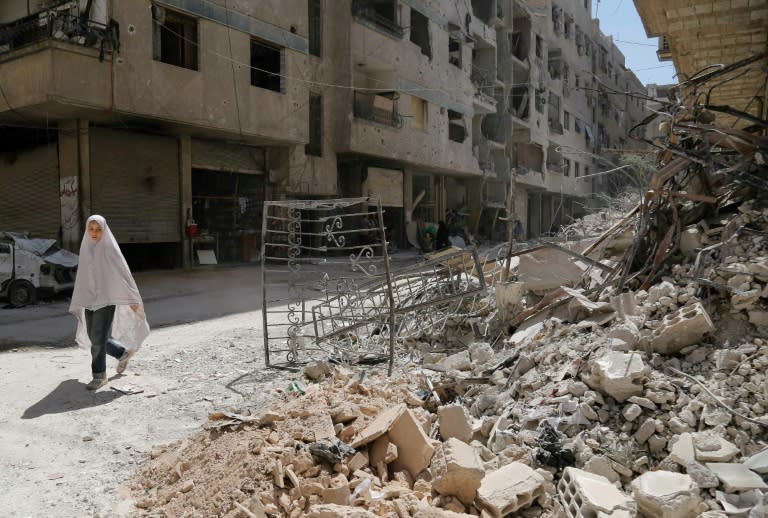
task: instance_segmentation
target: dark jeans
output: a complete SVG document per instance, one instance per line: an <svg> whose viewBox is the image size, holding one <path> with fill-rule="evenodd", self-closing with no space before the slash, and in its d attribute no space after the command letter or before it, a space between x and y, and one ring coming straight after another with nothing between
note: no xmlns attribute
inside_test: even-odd
<svg viewBox="0 0 768 518"><path fill-rule="evenodd" d="M87 332L91 342L92 368L93 377L106 377L106 354L119 359L126 351L125 347L110 336L115 310L115 306L106 306L106 307L93 311L85 309L85 319Z"/></svg>

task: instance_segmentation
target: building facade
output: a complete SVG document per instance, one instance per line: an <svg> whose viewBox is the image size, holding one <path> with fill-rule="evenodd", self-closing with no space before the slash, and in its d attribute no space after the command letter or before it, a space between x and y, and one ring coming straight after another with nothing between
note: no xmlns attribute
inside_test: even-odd
<svg viewBox="0 0 768 518"><path fill-rule="evenodd" d="M591 18L589 0L571 13L547 0L475 0L460 3L441 0L158 0L151 2L9 0L0 5L0 180L9 201L0 208L0 230L28 231L38 236L59 238L66 248L77 249L84 219L91 213L104 214L134 268L176 267L190 262L192 246L214 248L219 261L253 261L258 257L264 199L378 196L385 208L385 221L391 240L402 247L417 240L424 225L446 219L453 228L505 239L504 217L509 209L534 238L577 216L597 185L589 175L602 167L592 161L601 147L619 146L636 114L617 93L605 114L599 108L599 85L613 74L616 89L635 79L610 41L604 46L612 53L610 73L594 62L602 36ZM190 240L186 223L194 219L200 233Z"/></svg>

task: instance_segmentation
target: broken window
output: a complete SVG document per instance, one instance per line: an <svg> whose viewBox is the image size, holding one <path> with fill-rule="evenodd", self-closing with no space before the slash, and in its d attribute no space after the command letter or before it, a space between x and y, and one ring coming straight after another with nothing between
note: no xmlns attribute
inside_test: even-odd
<svg viewBox="0 0 768 518"><path fill-rule="evenodd" d="M573 37L574 27L574 17L571 15L566 13L564 17L564 38L569 39Z"/></svg>
<svg viewBox="0 0 768 518"><path fill-rule="evenodd" d="M310 94L309 107L309 142L305 147L305 154L313 156L322 156L322 131L323 117L322 96L318 94Z"/></svg>
<svg viewBox="0 0 768 518"><path fill-rule="evenodd" d="M568 97L570 94L570 83L569 79L570 71L568 64L563 61L562 66L563 93L564 97Z"/></svg>
<svg viewBox="0 0 768 518"><path fill-rule="evenodd" d="M565 130L570 130L570 113L566 110L564 110L563 115L563 126Z"/></svg>
<svg viewBox="0 0 768 518"><path fill-rule="evenodd" d="M456 142L463 142L466 138L467 133L463 115L461 113L448 109L448 127L449 139Z"/></svg>
<svg viewBox="0 0 768 518"><path fill-rule="evenodd" d="M556 145L550 144L547 150L547 156L546 160L547 170L553 172L562 172L563 162L562 156L558 150Z"/></svg>
<svg viewBox="0 0 768 518"><path fill-rule="evenodd" d="M528 120L529 116L529 89L527 85L525 86L513 87L510 92L510 104L509 111L515 116L523 120Z"/></svg>
<svg viewBox="0 0 768 518"><path fill-rule="evenodd" d="M452 36L449 36L449 62L458 68L462 68L462 47L460 41L456 38Z"/></svg>
<svg viewBox="0 0 768 518"><path fill-rule="evenodd" d="M368 22L388 34L400 38L404 36L404 30L400 25L396 0L353 0L352 5L352 11L353 15Z"/></svg>
<svg viewBox="0 0 768 518"><path fill-rule="evenodd" d="M520 32L510 32L508 36L511 54L521 61L525 61L527 58L527 54L528 50L523 43L523 34Z"/></svg>
<svg viewBox="0 0 768 518"><path fill-rule="evenodd" d="M543 113L546 102L546 90L542 89L536 89L535 94L535 107L537 112Z"/></svg>
<svg viewBox="0 0 768 518"><path fill-rule="evenodd" d="M410 41L421 47L421 53L431 58L430 38L429 29L429 19L421 13L411 7L410 16Z"/></svg>
<svg viewBox="0 0 768 518"><path fill-rule="evenodd" d="M282 75L283 61L283 49L256 39L251 39L251 83L253 86L278 92L283 92L283 79Z"/></svg>
<svg viewBox="0 0 768 518"><path fill-rule="evenodd" d="M354 91L353 111L355 117L399 128L402 126L402 118L397 109L397 101L400 95L396 92L384 92L372 93L360 91Z"/></svg>
<svg viewBox="0 0 768 518"><path fill-rule="evenodd" d="M552 14L552 18L553 30L555 34L561 34L563 30L563 19L562 17L563 9L553 4L551 10Z"/></svg>
<svg viewBox="0 0 768 518"><path fill-rule="evenodd" d="M571 164L569 159L565 158L563 158L562 165L562 174L567 177L570 176L570 166Z"/></svg>
<svg viewBox="0 0 768 518"><path fill-rule="evenodd" d="M537 58L543 59L543 40L540 35L536 35L535 40L535 54Z"/></svg>
<svg viewBox="0 0 768 518"><path fill-rule="evenodd" d="M562 53L560 49L552 49L548 51L548 61L547 59L549 75L551 79L558 79L561 77L562 69L561 55Z"/></svg>
<svg viewBox="0 0 768 518"><path fill-rule="evenodd" d="M562 134L563 132L563 127L560 121L560 97L550 91L548 100L549 104L548 111L548 121L550 129L554 132Z"/></svg>
<svg viewBox="0 0 768 518"><path fill-rule="evenodd" d="M583 124L581 120L579 118L575 118L574 124L574 128L575 132L580 134L582 132L582 128Z"/></svg>
<svg viewBox="0 0 768 518"><path fill-rule="evenodd" d="M487 25L490 25L493 21L494 14L493 7L493 2L490 0L472 0L471 2L473 14Z"/></svg>
<svg viewBox="0 0 768 518"><path fill-rule="evenodd" d="M321 56L322 38L322 25L321 4L321 0L308 0L308 16L309 20L308 35L308 40L309 54L320 57Z"/></svg>
<svg viewBox="0 0 768 518"><path fill-rule="evenodd" d="M198 70L198 28L197 19L157 6L153 6L152 12L155 23L153 29L153 58L157 61L193 70Z"/></svg>

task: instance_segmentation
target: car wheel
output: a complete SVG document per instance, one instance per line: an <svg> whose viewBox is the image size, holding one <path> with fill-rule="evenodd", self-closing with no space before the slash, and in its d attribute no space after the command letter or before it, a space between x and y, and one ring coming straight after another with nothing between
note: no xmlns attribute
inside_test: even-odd
<svg viewBox="0 0 768 518"><path fill-rule="evenodd" d="M35 302L36 300L36 290L33 284L26 280L16 280L11 283L8 292L9 303L14 307L22 307Z"/></svg>

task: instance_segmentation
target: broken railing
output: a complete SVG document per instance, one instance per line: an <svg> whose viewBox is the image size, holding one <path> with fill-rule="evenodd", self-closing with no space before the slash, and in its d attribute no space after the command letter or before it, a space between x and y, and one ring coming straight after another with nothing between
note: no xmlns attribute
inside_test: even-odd
<svg viewBox="0 0 768 518"><path fill-rule="evenodd" d="M262 255L263 312L265 359L267 366L294 365L314 359L330 359L347 363L388 360L391 373L397 340L420 335L440 333L450 319L461 313L465 305L484 291L486 284L476 249L450 250L433 254L428 260L394 271L390 268L381 208L378 200L365 198L331 200L266 202L264 209Z"/></svg>

